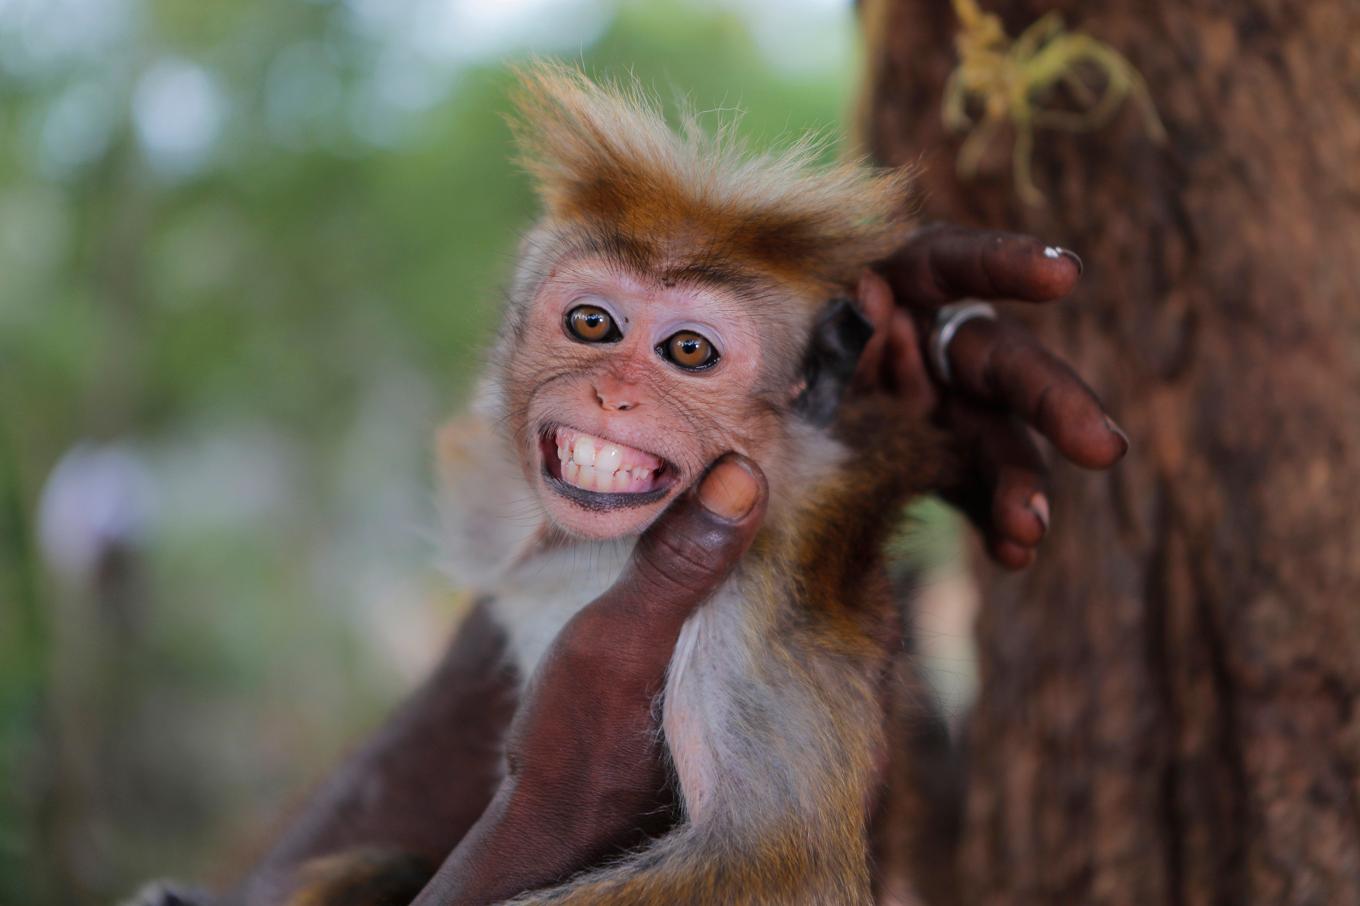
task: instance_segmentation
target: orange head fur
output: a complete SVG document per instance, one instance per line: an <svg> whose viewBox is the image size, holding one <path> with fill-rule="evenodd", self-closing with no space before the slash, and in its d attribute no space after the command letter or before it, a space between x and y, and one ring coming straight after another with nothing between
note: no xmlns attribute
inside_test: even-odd
<svg viewBox="0 0 1360 906"><path fill-rule="evenodd" d="M900 246L910 228L912 181L908 170L877 171L851 160L819 168L815 162L825 144L809 135L780 153L754 154L734 136L731 122L708 135L690 113L684 117L682 131L672 130L658 104L636 86L606 86L594 83L576 69L541 62L522 70L513 128L521 150L520 161L535 179L547 222L579 226L623 244L636 262L661 270L710 269L755 272L808 288L810 282L825 290L852 285L863 268L888 256Z"/></svg>

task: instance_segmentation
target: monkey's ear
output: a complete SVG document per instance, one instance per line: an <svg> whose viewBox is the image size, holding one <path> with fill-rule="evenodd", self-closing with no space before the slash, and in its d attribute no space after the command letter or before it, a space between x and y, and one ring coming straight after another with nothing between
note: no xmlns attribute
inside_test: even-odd
<svg viewBox="0 0 1360 906"><path fill-rule="evenodd" d="M849 299L839 298L829 302L818 316L804 361L803 388L792 405L808 422L823 428L834 420L837 409L853 378L860 355L873 334L873 326L855 307Z"/></svg>

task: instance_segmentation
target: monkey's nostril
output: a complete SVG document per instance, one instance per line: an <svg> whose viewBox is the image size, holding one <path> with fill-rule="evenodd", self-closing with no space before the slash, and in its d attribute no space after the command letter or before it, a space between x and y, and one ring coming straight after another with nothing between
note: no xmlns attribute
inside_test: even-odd
<svg viewBox="0 0 1360 906"><path fill-rule="evenodd" d="M616 396L603 392L597 390L595 394L599 405L604 409L615 411L627 411L635 408L637 404L630 400L624 399L620 399Z"/></svg>

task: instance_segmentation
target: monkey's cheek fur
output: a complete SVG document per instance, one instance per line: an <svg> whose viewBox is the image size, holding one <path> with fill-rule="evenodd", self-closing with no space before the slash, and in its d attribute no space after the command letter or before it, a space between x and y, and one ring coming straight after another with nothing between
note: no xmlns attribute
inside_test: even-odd
<svg viewBox="0 0 1360 906"><path fill-rule="evenodd" d="M678 484L678 473L674 466L654 455L620 443L564 427L554 426L541 431L539 449L545 506L553 520L566 530L582 536L599 539L623 536L643 531L659 513Z"/></svg>

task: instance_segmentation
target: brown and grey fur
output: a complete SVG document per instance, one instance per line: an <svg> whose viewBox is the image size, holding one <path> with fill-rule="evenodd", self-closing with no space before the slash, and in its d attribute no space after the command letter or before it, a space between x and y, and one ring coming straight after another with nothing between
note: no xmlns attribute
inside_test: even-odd
<svg viewBox="0 0 1360 906"><path fill-rule="evenodd" d="M726 584L686 624L672 659L661 705L662 726L683 813L676 827L650 845L553 888L525 894L514 903L667 904L870 904L875 896L869 828L889 757L883 695L901 619L884 571L883 549L907 499L931 485L942 457L927 429L903 423L883 400L856 400L828 428L809 424L790 405L817 313L829 298L846 295L862 269L896 249L905 236L908 178L902 173L873 173L853 163L813 168L814 146L806 143L781 156L751 156L726 137L708 138L692 127L678 137L653 106L633 92L601 88L565 69L540 65L525 74L518 131L528 169L538 181L546 212L525 243L501 340L475 417L440 439L452 568L464 582L491 596L510 636L519 676L527 678L561 625L613 582L628 558L633 539L598 542L565 539L547 528L517 454L527 435L526 391L557 366L516 347L523 316L540 282L558 262L584 252L664 281L692 279L738 284L767 329L767 368L738 421L778 441L760 463L769 480L771 506L758 538Z"/></svg>

